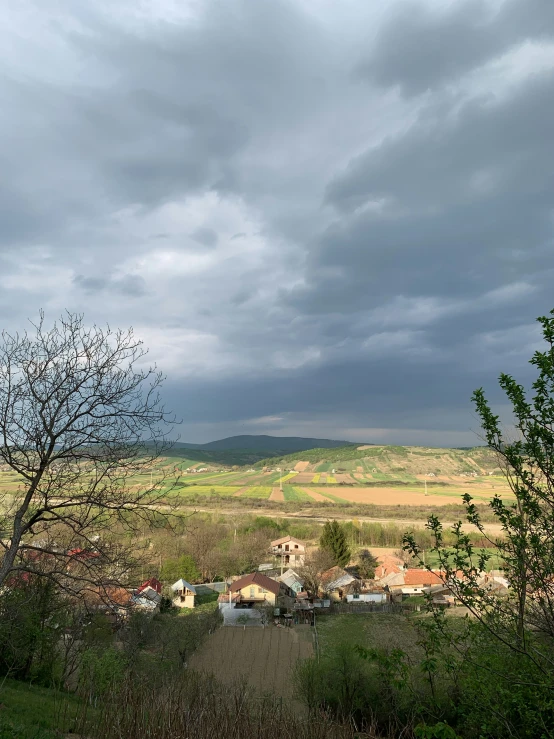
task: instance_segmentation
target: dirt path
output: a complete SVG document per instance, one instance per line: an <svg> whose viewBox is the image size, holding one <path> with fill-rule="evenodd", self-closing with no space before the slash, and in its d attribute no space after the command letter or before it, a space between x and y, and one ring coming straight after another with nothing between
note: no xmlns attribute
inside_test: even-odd
<svg viewBox="0 0 554 739"><path fill-rule="evenodd" d="M329 499L317 492L312 490L313 489L301 487L300 490L304 492L308 495L314 500L318 502L329 502Z"/></svg>
<svg viewBox="0 0 554 739"><path fill-rule="evenodd" d="M270 501L281 501L281 502L285 500L284 497L283 491L278 487L274 487L269 498Z"/></svg>
<svg viewBox="0 0 554 739"><path fill-rule="evenodd" d="M247 486L249 485L242 487L236 491L233 495L233 497L241 496L244 493L249 490L251 486Z"/></svg>

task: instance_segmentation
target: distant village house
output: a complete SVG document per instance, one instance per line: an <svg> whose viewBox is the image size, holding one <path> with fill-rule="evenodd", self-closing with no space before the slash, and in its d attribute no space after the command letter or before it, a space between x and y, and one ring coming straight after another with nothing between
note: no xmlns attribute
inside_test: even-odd
<svg viewBox="0 0 554 739"><path fill-rule="evenodd" d="M274 555L281 557L282 564L286 566L303 566L305 559L306 545L303 541L291 536L286 536L271 542L271 550Z"/></svg>

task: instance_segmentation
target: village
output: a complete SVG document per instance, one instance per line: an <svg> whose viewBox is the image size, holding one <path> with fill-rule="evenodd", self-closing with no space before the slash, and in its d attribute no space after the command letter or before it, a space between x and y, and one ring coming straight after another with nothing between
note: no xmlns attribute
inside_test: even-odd
<svg viewBox="0 0 554 739"><path fill-rule="evenodd" d="M217 596L217 605L225 626L266 626L270 625L290 627L299 624L314 624L315 614L352 613L368 611L397 612L404 610L420 611L425 604L447 608L462 605L441 571L408 566L402 557L389 553L378 555L373 578L362 578L356 566L334 566L320 572L307 571L307 543L289 535L270 541L267 552L270 562L262 562L254 572L232 576L226 581L191 583L182 578L173 583L164 583L153 576L134 589L104 588L104 598L99 594L92 606L110 616L114 621L127 618L134 611L155 615L163 607L164 597L175 609L193 609L208 596ZM476 585L499 597L508 597L510 586L502 570L491 570L479 574Z"/></svg>

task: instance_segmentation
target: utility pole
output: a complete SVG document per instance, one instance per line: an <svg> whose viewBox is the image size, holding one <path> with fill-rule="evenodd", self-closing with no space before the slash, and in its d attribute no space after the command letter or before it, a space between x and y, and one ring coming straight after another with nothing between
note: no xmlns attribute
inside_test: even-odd
<svg viewBox="0 0 554 739"><path fill-rule="evenodd" d="M427 481L425 478L425 494L426 497L428 493L427 492Z"/></svg>
<svg viewBox="0 0 554 739"><path fill-rule="evenodd" d="M280 479L279 477L280 485L280 490L282 491L283 487L282 489L282 473L280 468Z"/></svg>

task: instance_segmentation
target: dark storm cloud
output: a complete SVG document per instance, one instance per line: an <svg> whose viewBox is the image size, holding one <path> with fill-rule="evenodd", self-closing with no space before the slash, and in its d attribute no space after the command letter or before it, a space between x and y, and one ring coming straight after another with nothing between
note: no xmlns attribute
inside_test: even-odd
<svg viewBox="0 0 554 739"><path fill-rule="evenodd" d="M144 4L104 0L88 5L22 0L3 16L5 44L0 52L0 166L0 311L5 325L18 325L41 306L53 317L63 309L86 310L87 319L135 326L168 378L167 401L186 420L191 441L196 427L212 438L233 433L298 433L356 438L375 429L400 443L420 428L421 439L466 443L475 422L469 400L472 389L483 384L502 402L494 381L500 370L514 371L525 382L531 377L526 361L539 339L533 320L552 303L553 252L554 4L543 0L390 1L383 10L361 0L339 7L324 0L291 0Z"/></svg>
<svg viewBox="0 0 554 739"><path fill-rule="evenodd" d="M411 1L393 4L387 18L378 33L376 43L368 59L357 67L356 73L361 77L384 86L399 85L406 94L417 94L454 79L508 50L511 46L529 39L554 38L554 5L546 0L506 0L499 9L484 0L466 0L441 7L425 7L424 3Z"/></svg>

